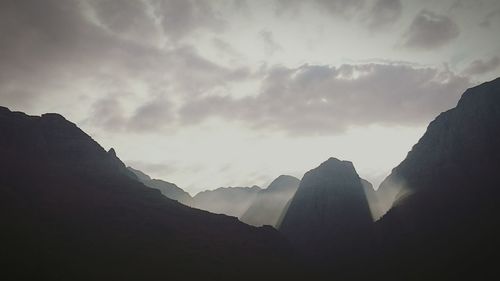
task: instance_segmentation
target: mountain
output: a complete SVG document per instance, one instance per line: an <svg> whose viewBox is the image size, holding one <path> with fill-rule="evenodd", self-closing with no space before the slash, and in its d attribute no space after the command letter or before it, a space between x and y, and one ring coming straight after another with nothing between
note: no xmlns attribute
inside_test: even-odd
<svg viewBox="0 0 500 281"><path fill-rule="evenodd" d="M153 179L146 174L139 170L137 170L131 167L126 168L133 173L137 178L141 182L145 185L152 188L157 189L165 196L169 198L177 201L185 205L190 206L192 205L192 197L185 191L174 184L169 182L157 179Z"/></svg>
<svg viewBox="0 0 500 281"><path fill-rule="evenodd" d="M391 268L385 269L384 279L441 280L457 280L471 275L476 279L485 279L488 274L496 274L496 266L487 266L493 261L498 260L497 254L500 249L500 186L497 173L500 169L500 78L467 90L462 96L456 107L439 115L428 127L426 132L408 154L405 160L397 166L379 188L381 195L390 195L386 200L392 207L376 224L377 234L381 239L380 253L384 258L382 269L390 263Z"/></svg>
<svg viewBox="0 0 500 281"><path fill-rule="evenodd" d="M251 187L223 187L212 190L203 191L197 194L193 198L193 207L194 207L214 213L219 214L224 214L240 218L256 197L261 188L255 185Z"/></svg>
<svg viewBox="0 0 500 281"><path fill-rule="evenodd" d="M299 185L300 180L294 177L286 175L281 175L273 181L271 183L266 189L259 191L255 199L249 207L241 217L241 221L255 226L270 225L276 227L287 202L293 197Z"/></svg>
<svg viewBox="0 0 500 281"><path fill-rule="evenodd" d="M361 181L351 162L330 158L318 167L307 172L302 179L298 189L290 203L288 210L284 217L279 229L289 240L292 244L313 261L333 266L343 261L350 262L353 255L366 246L361 238L371 233L371 227L373 223L371 214Z"/></svg>
<svg viewBox="0 0 500 281"><path fill-rule="evenodd" d="M0 210L2 254L0 258L2 280L94 280L170 280L187 279L227 280L252 279L263 276L286 275L296 267L291 264L294 253L281 235L271 227L254 227L240 222L235 218L223 215L217 215L185 206L162 195L159 191L149 188L132 178L114 152L109 153L74 124L57 114L45 114L41 116L29 116L0 106Z"/></svg>

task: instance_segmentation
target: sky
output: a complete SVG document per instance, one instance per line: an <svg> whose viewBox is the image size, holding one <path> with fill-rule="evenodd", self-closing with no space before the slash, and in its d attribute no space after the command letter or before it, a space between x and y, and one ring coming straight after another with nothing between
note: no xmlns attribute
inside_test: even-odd
<svg viewBox="0 0 500 281"><path fill-rule="evenodd" d="M50 112L60 113L88 133L106 149L113 147L124 162L155 177L175 183L193 195L200 191L225 186L265 186L282 173L300 177L330 157L352 161L360 176L376 185L400 162L425 131L426 127L439 113L454 107L465 89L500 76L500 0L445 0L441 1L375 0L267 0L198 0L2 0L0 6L0 105L35 115Z"/></svg>

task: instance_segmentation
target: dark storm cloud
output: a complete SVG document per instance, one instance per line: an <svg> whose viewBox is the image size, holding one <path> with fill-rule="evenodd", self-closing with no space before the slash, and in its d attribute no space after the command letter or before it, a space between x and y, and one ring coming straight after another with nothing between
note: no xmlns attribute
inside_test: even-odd
<svg viewBox="0 0 500 281"><path fill-rule="evenodd" d="M403 36L403 46L408 48L423 49L432 49L444 46L459 36L460 32L458 25L450 18L444 15L440 15L428 10L423 9L414 19L406 32Z"/></svg>
<svg viewBox="0 0 500 281"><path fill-rule="evenodd" d="M270 70L262 85L260 93L256 96L237 99L229 97L209 97L197 99L185 105L180 114L183 119L190 123L197 122L212 117L219 117L230 120L243 122L254 128L284 131L293 134L334 134L341 133L350 126L379 124L394 125L414 125L426 122L438 113L452 107L462 93L470 84L469 80L446 70L416 67L410 65L394 64L364 64L362 65L343 65L339 67L316 65L304 65L298 68L275 67Z"/></svg>
<svg viewBox="0 0 500 281"><path fill-rule="evenodd" d="M496 56L495 56L487 60L482 60L480 59L472 61L469 65L464 71L464 74L471 75L479 75L487 73L495 70L499 68L500 64L500 58Z"/></svg>

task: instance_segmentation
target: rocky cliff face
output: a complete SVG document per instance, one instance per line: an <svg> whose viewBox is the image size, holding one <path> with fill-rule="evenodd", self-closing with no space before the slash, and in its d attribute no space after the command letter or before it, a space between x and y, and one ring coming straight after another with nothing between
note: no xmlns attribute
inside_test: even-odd
<svg viewBox="0 0 500 281"><path fill-rule="evenodd" d="M126 168L135 175L138 179L142 183L147 186L158 190L165 196L173 200L175 200L185 205L189 206L193 206L192 198L188 193L174 184L169 182L157 179L153 179L146 174L139 170L137 170L131 167Z"/></svg>
<svg viewBox="0 0 500 281"><path fill-rule="evenodd" d="M265 189L259 191L255 199L243 215L242 215L241 220L246 223L257 226L268 225L275 226L276 228L280 217L287 203L294 195L299 185L300 180L294 177L285 175L282 175L277 178Z"/></svg>
<svg viewBox="0 0 500 281"><path fill-rule="evenodd" d="M332 261L342 259L348 260L352 252L364 245L362 237L371 232L372 218L369 207L361 181L351 162L330 158L318 167L306 173L303 178L298 189L290 203L288 210L279 229L290 241L295 246L308 256L318 261Z"/></svg>
<svg viewBox="0 0 500 281"><path fill-rule="evenodd" d="M386 200L386 211L396 201L407 194L417 191L431 190L435 191L452 188L450 184L454 185L453 189L470 189L479 182L486 182L494 183L494 171L498 164L495 160L498 160L499 118L500 96L499 92L500 78L495 80L467 90L458 103L457 107L441 114L430 124L424 135L408 154L406 158L384 181L378 190L380 199Z"/></svg>
<svg viewBox="0 0 500 281"><path fill-rule="evenodd" d="M0 240L5 242L2 248L1 262L3 266L2 277L14 276L19 280L160 280L184 278L189 279L229 279L250 278L272 273L281 274L288 270L287 261L292 253L279 233L270 227L258 228L249 226L232 217L217 215L187 207L161 195L159 191L149 188L123 173L123 165L112 151L108 153L75 125L56 114L45 114L40 117L30 116L0 107L0 220L2 224Z"/></svg>
<svg viewBox="0 0 500 281"><path fill-rule="evenodd" d="M441 114L430 124L426 132L401 164L395 168L379 189L381 196L389 194L391 198L387 199L393 207L377 223L377 228L382 240L381 248L388 262L395 266L389 276L404 277L407 272L414 272L413 277L418 279L439 278L443 279L458 278L463 274L484 274L488 269L485 265L500 248L499 234L500 192L497 173L500 169L500 78L470 89L465 92L455 108Z"/></svg>
<svg viewBox="0 0 500 281"><path fill-rule="evenodd" d="M213 190L209 190L198 193L193 198L193 207L197 208L218 214L224 214L240 218L253 202L261 188L257 186L250 187L223 187Z"/></svg>

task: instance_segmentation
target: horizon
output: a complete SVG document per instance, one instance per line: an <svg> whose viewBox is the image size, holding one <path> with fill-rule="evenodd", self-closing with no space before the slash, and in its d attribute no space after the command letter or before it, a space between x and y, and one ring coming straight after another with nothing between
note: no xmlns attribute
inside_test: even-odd
<svg viewBox="0 0 500 281"><path fill-rule="evenodd" d="M71 0L64 3L31 1L0 4L0 30L7 40L1 43L0 90L1 105L33 116L55 111L76 124L106 149L114 148L121 160L155 178L174 183L192 195L204 190L230 186L257 186L264 188L282 173L298 178L330 157L351 161L361 177L371 182L376 187L403 159L423 134L429 122L440 113L454 107L465 89L500 76L500 40L496 32L500 26L500 2L491 0L469 2L456 0L435 2L389 0L367 1L247 1L86 1Z"/></svg>

